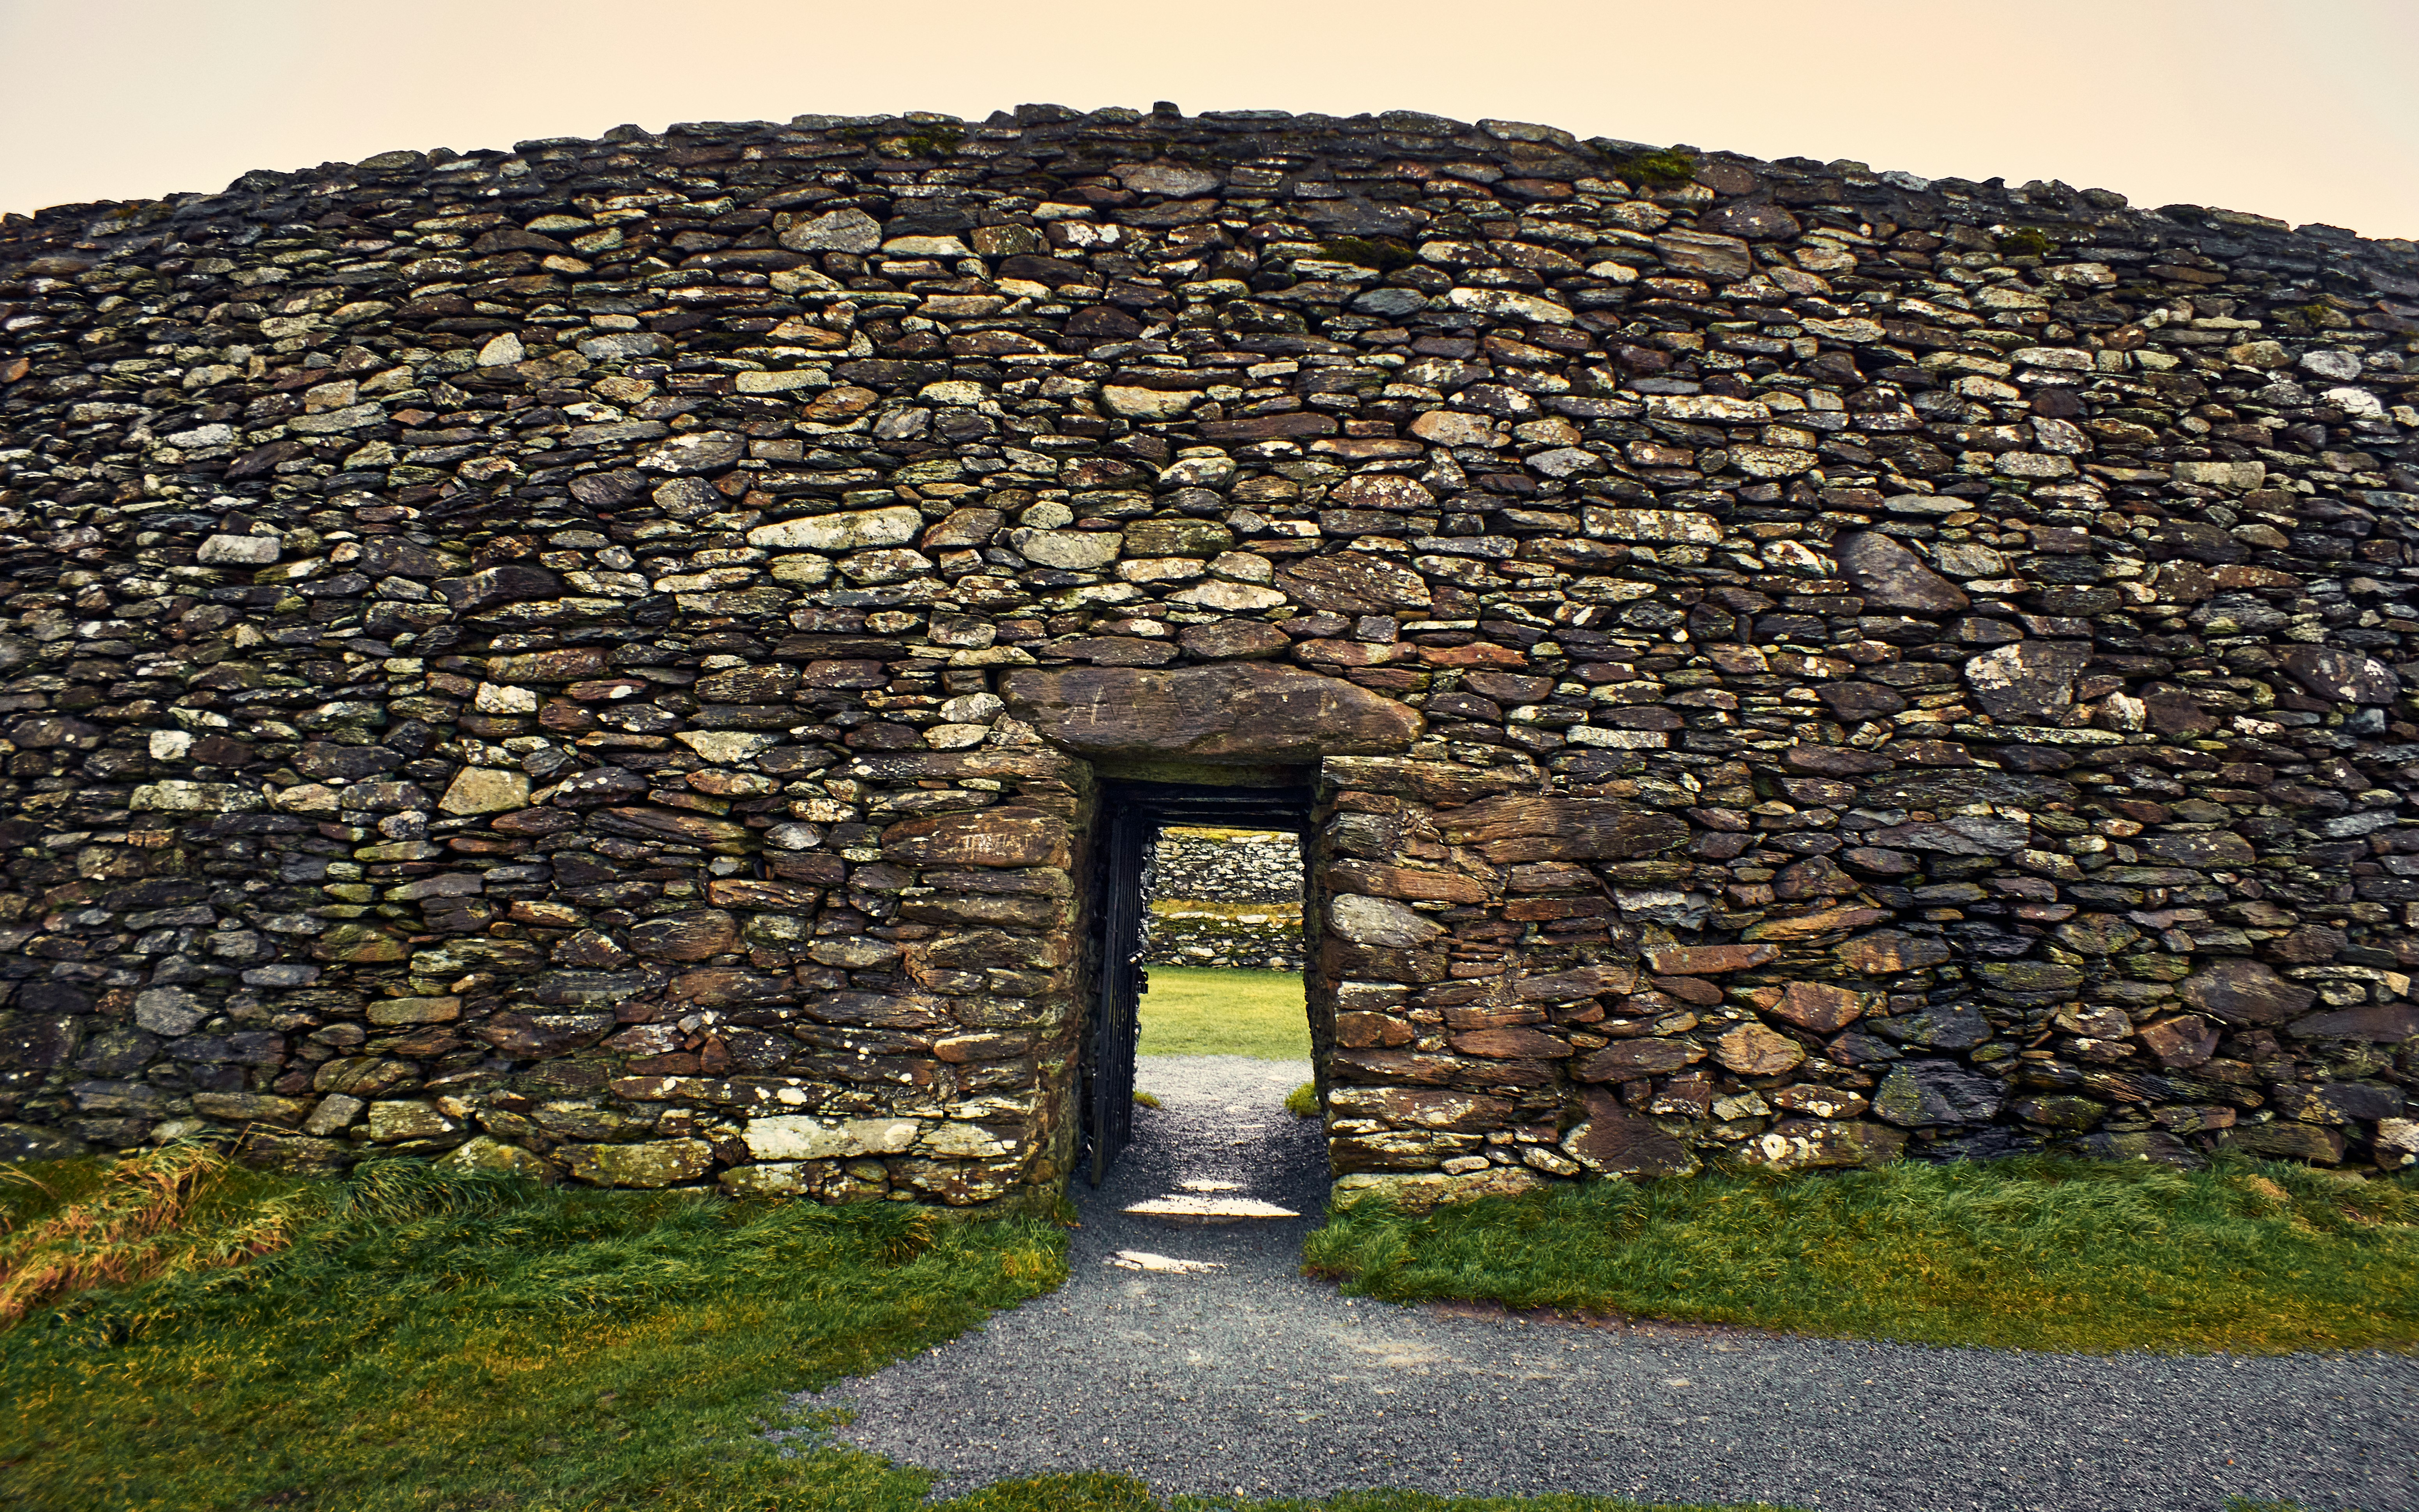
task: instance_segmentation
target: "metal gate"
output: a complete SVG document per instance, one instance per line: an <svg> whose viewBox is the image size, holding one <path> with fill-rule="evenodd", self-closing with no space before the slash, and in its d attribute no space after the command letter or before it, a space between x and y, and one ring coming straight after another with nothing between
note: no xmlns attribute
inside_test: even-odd
<svg viewBox="0 0 2419 1512"><path fill-rule="evenodd" d="M1092 1185L1099 1185L1130 1138L1138 1030L1138 1008L1148 979L1141 963L1146 876L1151 842L1161 825L1172 824L1219 825L1305 834L1312 798L1308 788L1223 788L1180 784L1111 782L1102 788L1096 825L1093 909L1098 981L1084 1064L1084 1120Z"/></svg>

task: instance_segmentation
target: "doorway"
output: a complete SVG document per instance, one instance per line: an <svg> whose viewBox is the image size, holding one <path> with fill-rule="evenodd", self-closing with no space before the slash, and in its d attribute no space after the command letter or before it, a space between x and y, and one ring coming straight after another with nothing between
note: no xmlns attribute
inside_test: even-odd
<svg viewBox="0 0 2419 1512"><path fill-rule="evenodd" d="M1083 1064L1084 1129L1089 1181L1100 1186L1132 1136L1136 1059L1144 1028L1142 1008L1151 968L1146 958L1150 934L1154 865L1163 834L1171 829L1257 832L1290 838L1297 848L1309 833L1313 795L1307 785L1249 788L1134 781L1107 781L1100 790L1095 829L1092 907L1094 983ZM1209 949L1209 959L1225 961L1225 971L1251 970L1265 978L1272 958L1302 979L1314 947L1305 931L1287 955L1261 956L1254 966L1238 964L1231 933L1226 950ZM1152 1015L1170 1035L1198 1031L1208 1013L1171 1005L1168 1011ZM1237 978L1232 987L1247 996L1256 986L1264 997L1270 982ZM1223 968L1162 967L1166 973L1209 976ZM1267 913L1316 918L1298 896L1299 916L1271 904ZM1315 1039L1315 1004L1297 1011ZM1181 982L1195 992L1216 990L1215 980ZM1160 931L1178 930L1181 922L1163 910ZM1271 1017L1266 1006L1245 1012L1255 1022Z"/></svg>

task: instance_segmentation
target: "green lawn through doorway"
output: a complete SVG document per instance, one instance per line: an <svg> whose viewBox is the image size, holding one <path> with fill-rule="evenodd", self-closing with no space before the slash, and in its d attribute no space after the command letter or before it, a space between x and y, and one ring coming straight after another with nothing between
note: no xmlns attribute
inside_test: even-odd
<svg viewBox="0 0 2419 1512"><path fill-rule="evenodd" d="M1148 968L1148 987L1140 1003L1139 1056L1232 1055L1280 1060L1305 1060L1311 1057L1303 982L1301 974L1261 969L1153 966Z"/></svg>

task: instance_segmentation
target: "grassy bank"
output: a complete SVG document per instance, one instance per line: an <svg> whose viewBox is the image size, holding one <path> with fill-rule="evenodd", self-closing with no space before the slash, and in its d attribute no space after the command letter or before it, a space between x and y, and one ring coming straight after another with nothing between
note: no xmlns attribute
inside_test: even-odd
<svg viewBox="0 0 2419 1512"><path fill-rule="evenodd" d="M504 1178L387 1163L335 1183L249 1172L191 1149L130 1161L0 1168L0 1293L16 1322L0 1321L0 1505L38 1512L234 1512L262 1507L354 1512L918 1512L930 1477L810 1437L786 1455L761 1436L787 1419L780 1399L940 1342L996 1308L1050 1289L1064 1274L1060 1236L1039 1223L954 1224L894 1209L732 1203L696 1195L543 1190ZM2247 1326L2291 1290L2342 1326L2314 1343L2409 1342L2411 1184L2349 1186L2287 1168L2241 1166L2202 1179L2109 1167L1997 1166L1784 1181L1728 1178L1456 1209L1425 1219L1356 1209L1317 1237L1314 1255L1380 1296L1492 1296L1520 1305L1632 1305L1639 1311L1973 1343L1944 1321L2063 1306L2087 1317L2159 1275L2247 1274L2227 1295ZM1456 1498L1379 1489L1314 1502L1154 1497L1139 1480L1107 1472L1008 1481L938 1505L948 1512L1640 1512L1641 1504L1593 1497ZM1924 1249L1861 1314L1841 1298L1882 1273L1841 1261L1849 1249L1901 1256ZM1782 1222L1814 1226L1783 1264L1764 1262ZM2289 1319L2259 1335L2265 1347L2289 1346Z"/></svg>
<svg viewBox="0 0 2419 1512"><path fill-rule="evenodd" d="M95 1215L136 1208L180 1151L114 1179L86 1162L30 1168L51 1189L9 1185L0 1285L85 1266L0 1338L0 1504L32 1510L469 1507L725 1509L913 1506L926 1482L865 1456L832 1451L782 1459L759 1438L784 1392L813 1388L948 1338L998 1307L1051 1288L1064 1276L1061 1236L1040 1223L955 1224L884 1206L836 1212L805 1204L733 1203L701 1195L544 1191L512 1180L398 1163L365 1168L341 1185L190 1165L178 1181L180 1215L114 1242ZM248 1224L261 1254L239 1264L216 1236ZM135 1285L72 1290L111 1272L157 1277Z"/></svg>
<svg viewBox="0 0 2419 1512"><path fill-rule="evenodd" d="M1060 1236L1039 1223L949 1224L893 1208L731 1203L697 1195L544 1190L508 1179L400 1163L365 1166L341 1184L250 1172L193 1148L112 1165L93 1160L0 1170L0 1295L16 1301L15 1326L0 1323L0 1504L34 1512L234 1512L260 1508L439 1512L921 1512L930 1477L816 1439L786 1455L761 1436L786 1421L779 1399L945 1340L993 1309L1049 1289L1064 1275ZM945 1512L1136 1512L1247 1506L1268 1512L1633 1512L1636 1504L1584 1497L1510 1502L1366 1491L1315 1504L1158 1499L1131 1476L1100 1473L1007 1481L941 1504Z"/></svg>
<svg viewBox="0 0 2419 1512"><path fill-rule="evenodd" d="M1271 1059L1309 1059L1311 1053L1302 979L1300 974L1258 969L1153 966L1148 968L1148 989L1141 1000L1138 1053L1143 1056L1232 1055Z"/></svg>
<svg viewBox="0 0 2419 1512"><path fill-rule="evenodd" d="M1343 1211L1308 1241L1307 1264L1356 1293L1396 1302L1451 1299L1948 1345L2089 1351L2122 1350L2278 1351L2419 1345L2419 1182L2410 1176L2360 1182L2287 1165L2240 1161L2199 1173L2149 1165L2022 1159L1993 1163L1804 1175L1721 1174L1638 1184L1609 1182L1407 1214L1370 1201Z"/></svg>

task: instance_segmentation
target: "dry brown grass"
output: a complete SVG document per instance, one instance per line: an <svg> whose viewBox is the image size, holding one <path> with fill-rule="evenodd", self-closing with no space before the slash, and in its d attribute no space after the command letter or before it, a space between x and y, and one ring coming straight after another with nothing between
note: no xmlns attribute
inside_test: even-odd
<svg viewBox="0 0 2419 1512"><path fill-rule="evenodd" d="M12 1225L7 1208L0 1208L0 1327L9 1326L46 1302L100 1285L121 1285L170 1274L226 1267L286 1246L299 1225L313 1214L300 1193L248 1194L239 1205L222 1200L231 1178L247 1176L216 1150L198 1145L175 1145L137 1154L101 1168L81 1192L68 1193L16 1167L0 1166L0 1179L39 1191L23 1221Z"/></svg>

